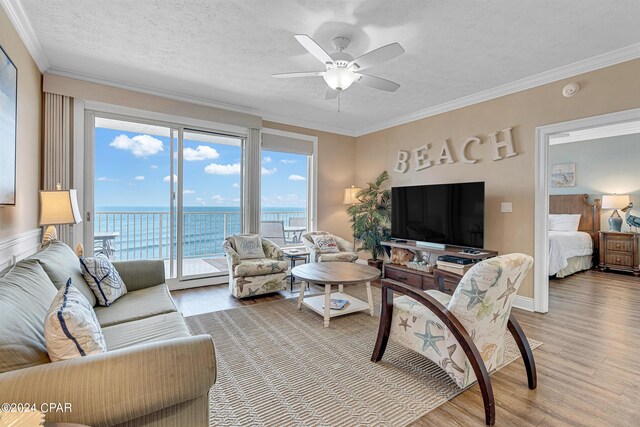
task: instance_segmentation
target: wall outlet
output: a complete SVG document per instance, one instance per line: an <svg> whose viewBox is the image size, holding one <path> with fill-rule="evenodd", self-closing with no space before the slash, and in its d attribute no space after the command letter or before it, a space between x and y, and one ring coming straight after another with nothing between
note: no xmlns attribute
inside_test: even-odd
<svg viewBox="0 0 640 427"><path fill-rule="evenodd" d="M502 202L501 205L501 212L504 213L512 213L512 202Z"/></svg>

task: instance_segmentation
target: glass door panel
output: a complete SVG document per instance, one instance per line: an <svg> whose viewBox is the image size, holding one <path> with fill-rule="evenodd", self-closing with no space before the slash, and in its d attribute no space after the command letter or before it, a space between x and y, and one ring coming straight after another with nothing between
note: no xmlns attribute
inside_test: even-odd
<svg viewBox="0 0 640 427"><path fill-rule="evenodd" d="M178 273L180 280L206 277L229 274L222 246L226 235L242 232L241 178L243 138L238 137L185 129L181 136L181 150L179 158L178 212L178 232L180 239L178 254Z"/></svg>
<svg viewBox="0 0 640 427"><path fill-rule="evenodd" d="M173 155L177 145L177 130L166 127L131 121L96 116L94 130L94 173L92 185L93 191L93 234L84 245L90 245L95 253L101 253L115 260L150 259L164 259L167 279L175 278L177 273L175 266L175 202L173 198L175 190Z"/></svg>

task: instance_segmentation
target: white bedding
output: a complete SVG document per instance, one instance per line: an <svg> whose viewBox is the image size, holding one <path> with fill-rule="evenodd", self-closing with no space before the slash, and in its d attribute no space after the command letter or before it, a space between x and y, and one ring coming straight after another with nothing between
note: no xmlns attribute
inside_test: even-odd
<svg viewBox="0 0 640 427"><path fill-rule="evenodd" d="M589 255L593 255L593 242L591 237L588 233L582 232L567 232L549 231L549 276L554 275L566 267L567 267L569 258Z"/></svg>

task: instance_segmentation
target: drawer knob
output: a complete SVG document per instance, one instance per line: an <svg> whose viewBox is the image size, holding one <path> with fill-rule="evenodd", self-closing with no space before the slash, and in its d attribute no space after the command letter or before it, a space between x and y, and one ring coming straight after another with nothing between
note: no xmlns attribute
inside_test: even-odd
<svg viewBox="0 0 640 427"><path fill-rule="evenodd" d="M616 261L619 262L622 260L619 258L617 258Z"/></svg>

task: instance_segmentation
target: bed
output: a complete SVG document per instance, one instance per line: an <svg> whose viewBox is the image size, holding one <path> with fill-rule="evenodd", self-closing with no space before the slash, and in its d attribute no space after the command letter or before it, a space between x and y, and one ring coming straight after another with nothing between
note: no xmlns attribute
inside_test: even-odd
<svg viewBox="0 0 640 427"><path fill-rule="evenodd" d="M549 199L549 214L580 214L580 219L577 231L549 231L549 275L558 278L562 278L577 272L590 269L593 264L593 260L597 258L600 226L600 200L595 200L594 204L590 204L588 194L578 194L574 195L552 195Z"/></svg>

